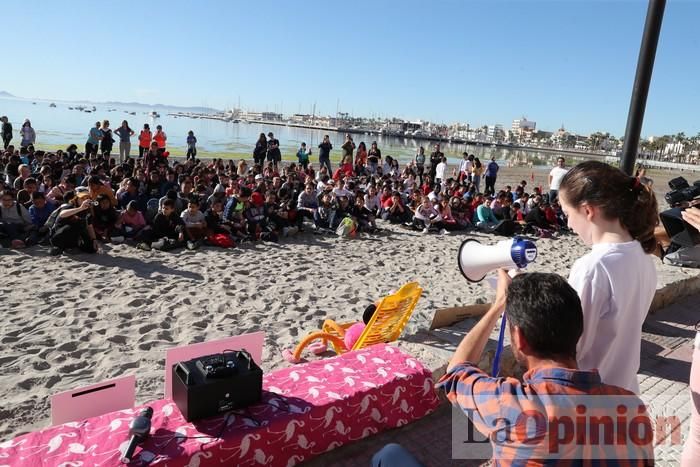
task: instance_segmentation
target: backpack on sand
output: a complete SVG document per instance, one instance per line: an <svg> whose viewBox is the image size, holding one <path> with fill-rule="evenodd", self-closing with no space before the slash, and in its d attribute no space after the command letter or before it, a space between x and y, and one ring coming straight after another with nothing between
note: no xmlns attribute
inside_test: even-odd
<svg viewBox="0 0 700 467"><path fill-rule="evenodd" d="M356 234L357 228L356 224L353 219L349 217L344 217L335 231L337 235L342 238L353 238Z"/></svg>

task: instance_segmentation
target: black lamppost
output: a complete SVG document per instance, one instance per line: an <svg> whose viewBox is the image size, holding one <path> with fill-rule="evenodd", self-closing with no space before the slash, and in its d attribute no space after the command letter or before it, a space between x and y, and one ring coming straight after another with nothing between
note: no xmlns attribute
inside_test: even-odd
<svg viewBox="0 0 700 467"><path fill-rule="evenodd" d="M633 175L648 93L665 6L667 0L649 0L649 4L646 19L639 55L635 79L629 110L620 164L620 168L629 175Z"/></svg>

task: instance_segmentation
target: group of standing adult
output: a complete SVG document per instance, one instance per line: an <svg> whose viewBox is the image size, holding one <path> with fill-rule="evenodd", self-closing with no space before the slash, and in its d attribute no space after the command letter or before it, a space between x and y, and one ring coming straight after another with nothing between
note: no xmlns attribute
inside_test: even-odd
<svg viewBox="0 0 700 467"><path fill-rule="evenodd" d="M275 169L278 169L279 163L281 160L281 152L279 148L279 141L275 138L273 133L269 132L266 137L265 133L260 133L260 135L253 152L254 164L263 165L266 160L274 164Z"/></svg>
<svg viewBox="0 0 700 467"><path fill-rule="evenodd" d="M20 130L21 141L20 146L22 148L26 148L36 143L36 133L32 126L29 119L25 119ZM7 116L1 116L0 121L2 124L0 131L2 137L4 149L7 150L10 145L13 138L13 128Z"/></svg>
<svg viewBox="0 0 700 467"><path fill-rule="evenodd" d="M120 127L113 131L110 128L110 122L106 120L101 121L97 121L94 127L90 129L85 146L85 155L88 157L97 155L98 151L105 157L110 157L115 141L112 135L115 134L119 137L119 163L123 163L130 155L131 147L131 137L136 134L130 127L127 120L123 121ZM139 146L139 158L143 158L153 145L161 155L166 151L167 135L163 130L161 125L157 125L155 134L151 132L150 125L146 123L143 127L138 136Z"/></svg>

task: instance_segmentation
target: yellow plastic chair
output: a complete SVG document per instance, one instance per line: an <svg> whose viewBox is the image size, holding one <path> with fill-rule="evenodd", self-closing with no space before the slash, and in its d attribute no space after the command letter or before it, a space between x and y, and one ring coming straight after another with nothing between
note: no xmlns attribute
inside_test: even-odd
<svg viewBox="0 0 700 467"><path fill-rule="evenodd" d="M289 362L301 362L301 354L308 345L317 339L321 339L324 346L330 343L337 354L341 354L353 350L361 349L374 344L391 342L397 340L409 320L422 292L422 288L415 281L404 285L394 294L384 297L379 303L372 317L351 350L345 346L344 338L346 330L356 322L338 324L330 319L326 319L321 330L313 332L302 340L290 355Z"/></svg>

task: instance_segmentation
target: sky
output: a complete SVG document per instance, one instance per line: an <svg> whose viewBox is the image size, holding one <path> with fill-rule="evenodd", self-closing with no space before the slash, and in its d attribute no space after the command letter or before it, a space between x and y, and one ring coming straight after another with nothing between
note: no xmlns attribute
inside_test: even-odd
<svg viewBox="0 0 700 467"><path fill-rule="evenodd" d="M249 110L310 113L315 103L316 114L335 115L336 109L357 116L393 116L447 123L464 122L474 126L498 123L509 129L513 119L524 116L537 122L538 129L555 130L562 125L578 134L604 130L620 137L624 132L647 6L645 1L476 1L358 0L351 2L310 0L288 1L189 0L100 2L76 0L61 2L25 0L2 3L3 59L14 64L14 71L3 70L0 89L22 97L70 100L119 101L227 108L238 106ZM668 1L652 79L642 136L684 132L689 136L700 132L696 109L700 108L700 46L696 28L700 1Z"/></svg>

